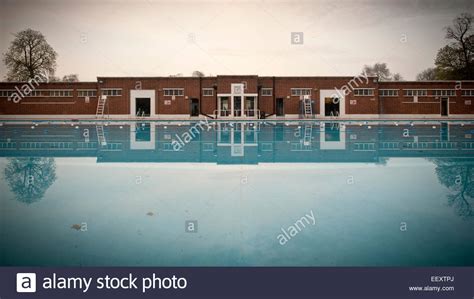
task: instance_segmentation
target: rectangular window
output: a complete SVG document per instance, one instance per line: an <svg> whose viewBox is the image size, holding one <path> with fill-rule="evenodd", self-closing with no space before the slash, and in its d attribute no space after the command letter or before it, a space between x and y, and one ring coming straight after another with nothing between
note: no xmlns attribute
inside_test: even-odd
<svg viewBox="0 0 474 299"><path fill-rule="evenodd" d="M454 96L456 95L455 90L433 90L433 96Z"/></svg>
<svg viewBox="0 0 474 299"><path fill-rule="evenodd" d="M291 88L291 96L298 96L311 95L311 88Z"/></svg>
<svg viewBox="0 0 474 299"><path fill-rule="evenodd" d="M52 97L72 97L72 90L50 90L49 92L49 96Z"/></svg>
<svg viewBox="0 0 474 299"><path fill-rule="evenodd" d="M179 150L174 149L173 143L169 142L165 142L167 143L163 143L163 151L184 151L184 149L183 148L177 149Z"/></svg>
<svg viewBox="0 0 474 299"><path fill-rule="evenodd" d="M214 151L214 144L212 143L203 143L203 151Z"/></svg>
<svg viewBox="0 0 474 299"><path fill-rule="evenodd" d="M427 96L427 90L419 89L408 89L404 90L404 95L409 97L414 96Z"/></svg>
<svg viewBox="0 0 474 299"><path fill-rule="evenodd" d="M46 96L47 92L48 91L40 90L35 90L32 95L33 96L40 97L44 96L42 97Z"/></svg>
<svg viewBox="0 0 474 299"><path fill-rule="evenodd" d="M31 93L25 96L32 97L39 97L43 96L48 93L45 90L44 92L41 90L33 90L30 92Z"/></svg>
<svg viewBox="0 0 474 299"><path fill-rule="evenodd" d="M116 89L110 88L108 89L102 89L102 95L109 96L122 96L122 89Z"/></svg>
<svg viewBox="0 0 474 299"><path fill-rule="evenodd" d="M183 96L184 94L184 88L163 88L164 96Z"/></svg>
<svg viewBox="0 0 474 299"><path fill-rule="evenodd" d="M468 89L466 90L462 90L462 96L474 96L474 89Z"/></svg>
<svg viewBox="0 0 474 299"><path fill-rule="evenodd" d="M213 96L214 94L214 89L212 88L203 88L202 91L203 96Z"/></svg>
<svg viewBox="0 0 474 299"><path fill-rule="evenodd" d="M24 97L38 97L42 96L41 90L30 90L30 91L28 94L27 92L22 90L22 93ZM11 94L15 91L9 91L9 95L5 95L7 96L11 96Z"/></svg>
<svg viewBox="0 0 474 299"><path fill-rule="evenodd" d="M273 143L261 143L261 150L264 151L273 151Z"/></svg>
<svg viewBox="0 0 474 299"><path fill-rule="evenodd" d="M365 89L360 88L362 89L354 89L354 96L373 96L374 94L374 89L369 89L363 88Z"/></svg>
<svg viewBox="0 0 474 299"><path fill-rule="evenodd" d="M0 97L9 97L13 94L14 90L0 90Z"/></svg>
<svg viewBox="0 0 474 299"><path fill-rule="evenodd" d="M78 97L96 97L97 93L97 90L93 89L89 89L91 90L78 90Z"/></svg>
<svg viewBox="0 0 474 299"><path fill-rule="evenodd" d="M394 97L398 96L398 90L396 89L380 89L379 92L379 96L386 97Z"/></svg>
<svg viewBox="0 0 474 299"><path fill-rule="evenodd" d="M261 96L272 96L272 88L262 88L261 91Z"/></svg>

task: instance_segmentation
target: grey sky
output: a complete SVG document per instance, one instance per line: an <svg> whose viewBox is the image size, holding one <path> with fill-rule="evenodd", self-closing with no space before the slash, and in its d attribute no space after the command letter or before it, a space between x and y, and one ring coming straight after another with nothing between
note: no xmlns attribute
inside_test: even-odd
<svg viewBox="0 0 474 299"><path fill-rule="evenodd" d="M178 73L190 75L193 70L200 70L207 74L310 75L354 75L359 73L363 65L386 61L393 72L400 72L406 79L413 80L418 72L433 65L434 58L438 49L446 44L443 28L451 24L453 18L460 13L474 11L474 1L196 1L192 0L174 1L145 0L129 1L47 1L43 0L13 1L0 0L0 51L4 53L13 38L12 34L28 27L42 32L59 55L57 75L77 73L82 81L95 80L97 76L165 76ZM291 45L290 32L304 32L304 45ZM0 68L0 77L4 78L6 71L3 62Z"/></svg>

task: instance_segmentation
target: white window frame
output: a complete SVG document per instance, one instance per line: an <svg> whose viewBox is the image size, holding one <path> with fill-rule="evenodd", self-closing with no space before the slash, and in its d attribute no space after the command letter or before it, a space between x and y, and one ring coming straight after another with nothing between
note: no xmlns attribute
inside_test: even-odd
<svg viewBox="0 0 474 299"><path fill-rule="evenodd" d="M27 97L46 97L45 93L46 94L48 94L47 90L35 89L29 94L24 96Z"/></svg>
<svg viewBox="0 0 474 299"><path fill-rule="evenodd" d="M74 95L72 94L73 90L71 89L53 89L49 90L49 97L71 97Z"/></svg>
<svg viewBox="0 0 474 299"><path fill-rule="evenodd" d="M163 95L166 96L184 96L184 88L163 88Z"/></svg>
<svg viewBox="0 0 474 299"><path fill-rule="evenodd" d="M474 89L462 89L461 96L466 97L474 97Z"/></svg>
<svg viewBox="0 0 474 299"><path fill-rule="evenodd" d="M428 90L426 89L403 89L404 97L416 97L414 96L420 97L424 97L428 96Z"/></svg>
<svg viewBox="0 0 474 299"><path fill-rule="evenodd" d="M431 89L433 97L452 97L456 96L456 90L452 89L433 89L432 91Z"/></svg>
<svg viewBox="0 0 474 299"><path fill-rule="evenodd" d="M122 96L122 88L102 88L101 90L101 94L104 95L108 96L106 97Z"/></svg>
<svg viewBox="0 0 474 299"><path fill-rule="evenodd" d="M203 96L214 96L214 88L202 88L202 92ZM210 90L210 94L206 94L205 92L209 92Z"/></svg>
<svg viewBox="0 0 474 299"><path fill-rule="evenodd" d="M262 88L261 90L261 94L259 95L264 96L273 96L273 88ZM264 93L264 91L268 92L270 93Z"/></svg>
<svg viewBox="0 0 474 299"><path fill-rule="evenodd" d="M0 90L0 97L5 97L7 98L11 96L15 91L16 90Z"/></svg>
<svg viewBox="0 0 474 299"><path fill-rule="evenodd" d="M206 143L203 143L203 151L207 152L211 152L214 151L214 143L209 143L210 142Z"/></svg>
<svg viewBox="0 0 474 299"><path fill-rule="evenodd" d="M78 89L78 97L97 97L97 90L95 89ZM80 95L82 94L80 93L86 93L84 94Z"/></svg>
<svg viewBox="0 0 474 299"><path fill-rule="evenodd" d="M374 88L357 88L353 90L354 96L374 96Z"/></svg>
<svg viewBox="0 0 474 299"><path fill-rule="evenodd" d="M399 90L397 89L379 89L379 96L384 97L398 97L399 95Z"/></svg>
<svg viewBox="0 0 474 299"><path fill-rule="evenodd" d="M302 96L307 95L311 96L312 94L312 88L291 88L291 96Z"/></svg>

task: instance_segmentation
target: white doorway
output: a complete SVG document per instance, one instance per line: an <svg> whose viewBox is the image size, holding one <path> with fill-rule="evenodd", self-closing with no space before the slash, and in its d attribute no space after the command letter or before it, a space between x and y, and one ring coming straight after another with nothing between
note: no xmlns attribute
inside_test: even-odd
<svg viewBox="0 0 474 299"><path fill-rule="evenodd" d="M343 90L332 89L330 90L320 90L320 117L339 117L345 115L345 96Z"/></svg>
<svg viewBox="0 0 474 299"><path fill-rule="evenodd" d="M151 117L151 118L156 116L155 109L156 109L155 96L155 90L130 90L130 116L135 117L140 117L142 116Z"/></svg>
<svg viewBox="0 0 474 299"><path fill-rule="evenodd" d="M257 101L258 95L254 93L245 93L244 84L237 83L235 84L231 84L231 94L217 94L218 99L217 116L220 118L258 118L258 103Z"/></svg>

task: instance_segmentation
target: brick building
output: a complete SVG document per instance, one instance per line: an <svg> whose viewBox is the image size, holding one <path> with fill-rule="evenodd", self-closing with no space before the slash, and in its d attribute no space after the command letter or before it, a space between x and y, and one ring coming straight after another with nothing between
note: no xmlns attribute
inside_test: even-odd
<svg viewBox="0 0 474 299"><path fill-rule="evenodd" d="M124 119L148 118L153 119L191 119L195 117L207 117L219 119L255 119L259 118L282 119L302 119L306 118L329 119L415 119L474 118L474 81L469 81L379 82L376 77L260 77L256 75L224 75L211 77L98 77L97 82L52 82L48 83L30 82L0 82L0 118L31 119L95 119L99 118Z"/></svg>

